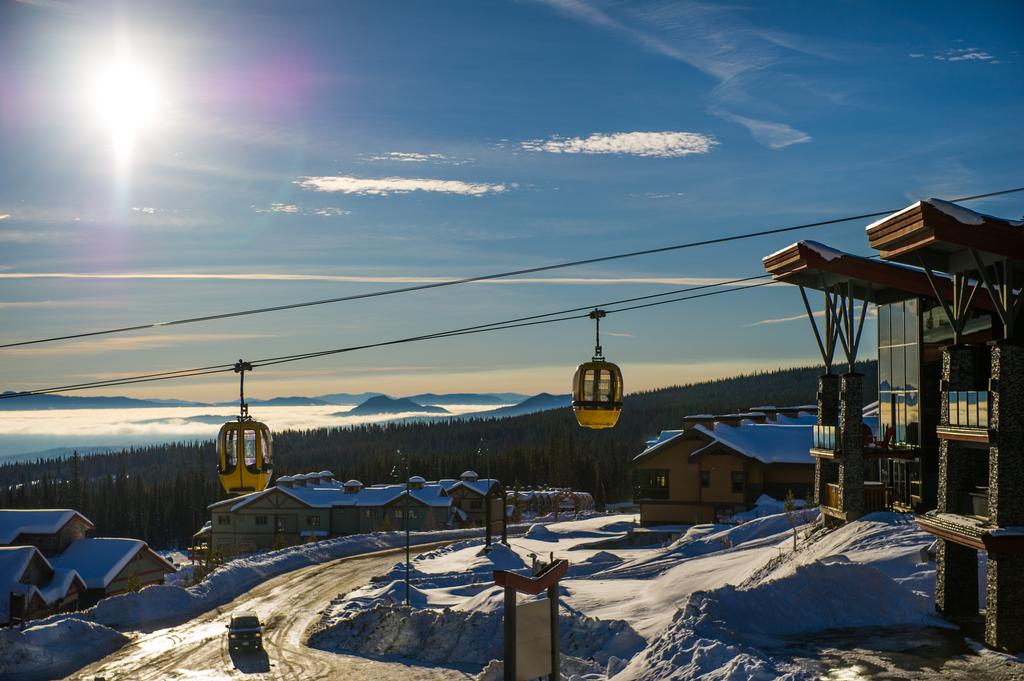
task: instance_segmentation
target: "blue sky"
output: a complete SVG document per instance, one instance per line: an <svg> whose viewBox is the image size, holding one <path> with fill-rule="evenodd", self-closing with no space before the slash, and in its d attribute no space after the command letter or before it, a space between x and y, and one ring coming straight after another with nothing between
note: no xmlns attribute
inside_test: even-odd
<svg viewBox="0 0 1024 681"><path fill-rule="evenodd" d="M504 2L92 3L33 0L0 5L0 337L6 341L369 291L393 285L552 263L905 205L923 196L948 198L1021 185L1023 70L1019 43L1024 7L1016 3L831 3L809 12L807 3L702 4L686 2L624 3L560 0ZM356 344L595 303L761 272L760 258L797 238L781 236L554 272L525 278L23 350L0 351L3 389L21 389ZM362 391L566 391L574 365L591 354L592 328L582 321L365 352L259 371L250 388L259 395ZM613 316L606 323L605 354L622 365L630 390L813 361L816 347L804 320L757 324L800 314L796 290L772 287ZM228 377L106 390L123 394L229 399L237 387ZM852 252L867 253L862 222L800 233ZM1024 215L1024 196L971 203L977 209L1010 218ZM111 93L100 86L112 64L129 64L134 85Z"/></svg>

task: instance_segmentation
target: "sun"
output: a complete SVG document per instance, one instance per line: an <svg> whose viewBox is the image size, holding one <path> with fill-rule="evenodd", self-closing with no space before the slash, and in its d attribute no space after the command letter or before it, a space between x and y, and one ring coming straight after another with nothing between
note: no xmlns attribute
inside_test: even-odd
<svg viewBox="0 0 1024 681"><path fill-rule="evenodd" d="M106 130L111 138L116 156L122 159L129 156L140 134L158 123L161 112L161 94L159 80L154 70L146 64L128 54L120 54L111 60L96 67L92 74L89 92L91 108L97 124Z"/></svg>

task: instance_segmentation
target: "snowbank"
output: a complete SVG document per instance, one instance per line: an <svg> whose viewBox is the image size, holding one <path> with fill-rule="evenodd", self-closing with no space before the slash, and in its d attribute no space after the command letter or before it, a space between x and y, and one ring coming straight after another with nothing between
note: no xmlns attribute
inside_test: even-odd
<svg viewBox="0 0 1024 681"><path fill-rule="evenodd" d="M935 614L931 600L906 589L871 565L856 563L843 557L799 566L788 576L746 590L728 585L712 591L694 593L684 608L678 611L668 630L631 662L614 681L653 681L657 679L735 679L817 678L766 652L762 647L783 648L783 638L828 630L888 626L946 626Z"/></svg>
<svg viewBox="0 0 1024 681"><path fill-rule="evenodd" d="M9 674L13 677L36 672L47 671L59 676L61 671L70 671L76 667L79 660L102 657L118 649L129 640L126 636L101 625L74 618L61 620L31 627L23 631L13 628L0 629L0 676Z"/></svg>
<svg viewBox="0 0 1024 681"><path fill-rule="evenodd" d="M350 617L334 619L316 629L308 641L309 646L329 651L373 656L392 655L437 664L477 665L482 669L491 659L500 659L503 655L503 605L500 588L494 588L499 597L483 599L484 609L472 610L467 608L438 610L377 603L372 608L360 611ZM571 656L585 659L592 656L599 665L607 664L610 656L631 657L644 647L645 641L626 622L599 620L576 613L562 612L559 619L562 651Z"/></svg>

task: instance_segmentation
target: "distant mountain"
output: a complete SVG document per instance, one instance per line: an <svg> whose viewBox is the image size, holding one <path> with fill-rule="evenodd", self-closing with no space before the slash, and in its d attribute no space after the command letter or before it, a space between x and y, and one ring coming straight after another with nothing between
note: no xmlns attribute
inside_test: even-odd
<svg viewBox="0 0 1024 681"><path fill-rule="evenodd" d="M472 418L506 417L523 415L543 411L568 407L571 403L571 395L554 395L547 393L540 393L517 404L499 408L465 415L465 417Z"/></svg>
<svg viewBox="0 0 1024 681"><path fill-rule="evenodd" d="M344 405L358 405L372 397L382 395L382 393L376 392L365 392L353 394L343 393L328 394L316 396L314 399L322 401L329 404Z"/></svg>
<svg viewBox="0 0 1024 681"><path fill-rule="evenodd" d="M339 412L333 415L342 416L385 414L417 412L443 414L449 413L446 409L436 406L425 406L406 398L393 398L383 395L378 395L369 399L347 412Z"/></svg>
<svg viewBox="0 0 1024 681"><path fill-rule="evenodd" d="M520 402L522 398L510 400L498 395L492 394L460 393L442 394L425 393L406 398L422 405L508 405Z"/></svg>
<svg viewBox="0 0 1024 681"><path fill-rule="evenodd" d="M279 397L263 400L256 399L247 401L251 405L274 406L321 406L330 405L330 402L316 398L312 398L300 396L288 396L286 397Z"/></svg>
<svg viewBox="0 0 1024 681"><path fill-rule="evenodd" d="M168 416L157 418L134 421L133 423L141 425L148 425L157 423L164 424L200 423L210 425L220 425L230 421L234 420L234 416L214 415L197 415L181 417Z"/></svg>
<svg viewBox="0 0 1024 681"><path fill-rule="evenodd" d="M146 408L172 406L210 406L199 402L186 402L163 400L147 400L116 396L108 397L86 397L49 394L45 395L30 395L6 399L0 399L0 411L50 410L55 409L63 409ZM2 395L12 395L14 391L5 391Z"/></svg>

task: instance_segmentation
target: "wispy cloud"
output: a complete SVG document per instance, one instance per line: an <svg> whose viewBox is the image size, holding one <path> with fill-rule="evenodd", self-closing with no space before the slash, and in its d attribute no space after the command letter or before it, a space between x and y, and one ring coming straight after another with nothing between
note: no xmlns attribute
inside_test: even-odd
<svg viewBox="0 0 1024 681"><path fill-rule="evenodd" d="M26 309L45 308L68 307L74 307L82 305L81 301L69 300L62 300L58 301L52 300L43 300L39 301L0 301L0 310L9 309Z"/></svg>
<svg viewBox="0 0 1024 681"><path fill-rule="evenodd" d="M785 323L802 320L807 321L807 316L805 312L801 314L778 318L764 319L745 325L751 327L780 324ZM877 318L877 307L871 304L866 315L866 319L870 319ZM813 313L815 318L824 318L825 314L825 310L818 310ZM855 316L859 316L859 307L856 308Z"/></svg>
<svg viewBox="0 0 1024 681"><path fill-rule="evenodd" d="M400 152L393 151L381 154L371 155L363 155L360 159L370 162L388 162L415 163L429 163L441 165L466 165L474 162L474 159L464 158L459 158L444 154L438 153L404 152Z"/></svg>
<svg viewBox="0 0 1024 681"><path fill-rule="evenodd" d="M0 213L0 220L6 219L10 217L10 214L2 213Z"/></svg>
<svg viewBox="0 0 1024 681"><path fill-rule="evenodd" d="M480 196L505 192L514 185L421 178L387 177L379 178L364 178L340 175L338 176L311 176L301 178L294 183L305 189L322 192L338 192L348 194L382 196L420 191L426 192L472 196Z"/></svg>
<svg viewBox="0 0 1024 681"><path fill-rule="evenodd" d="M136 280L227 280L250 281L322 281L348 283L412 284L421 283L436 283L457 280L451 277L410 276L340 275L309 273L223 273L201 272L130 272L108 273L38 272L0 272L0 279ZM624 276L620 277L522 277L474 282L482 284L554 284L577 285L634 284L657 284L675 286L697 286L722 284L732 279L712 277L659 277L655 276L635 277Z"/></svg>
<svg viewBox="0 0 1024 681"><path fill-rule="evenodd" d="M779 82L795 85L808 96L829 96L820 84L807 83L788 74L777 73L798 57L833 58L834 46L817 46L804 37L760 27L743 20L735 8L694 2L626 3L600 6L587 0L537 0L572 18L615 32L654 53L686 64L716 79L718 83L710 95L718 104L756 109L774 108L777 115L781 115L780 96L770 97ZM797 137L802 133L790 128ZM761 85L757 93L750 92Z"/></svg>
<svg viewBox="0 0 1024 681"><path fill-rule="evenodd" d="M810 135L783 123L761 120L742 116L718 109L712 109L711 113L719 117L745 126L758 142L773 149L781 149L796 144L810 142L812 139Z"/></svg>
<svg viewBox="0 0 1024 681"><path fill-rule="evenodd" d="M965 48L954 48L933 54L932 58L937 61L960 62L970 62L994 64L1000 64L1003 62L992 54L986 51L976 47L967 47ZM923 54L910 54L911 58L920 58L924 56Z"/></svg>
<svg viewBox="0 0 1024 681"><path fill-rule="evenodd" d="M546 139L529 140L521 143L521 147L527 151L575 154L614 154L669 158L708 153L718 142L714 137L700 133L673 131L662 131L658 132L632 132L594 133L586 137L577 137L567 138L556 136Z"/></svg>
<svg viewBox="0 0 1024 681"><path fill-rule="evenodd" d="M268 207L264 208L256 206L252 207L255 212L260 213L272 213L314 215L325 217L343 216L351 213L351 211L336 207L307 208L303 208L295 204L285 203L271 203Z"/></svg>

